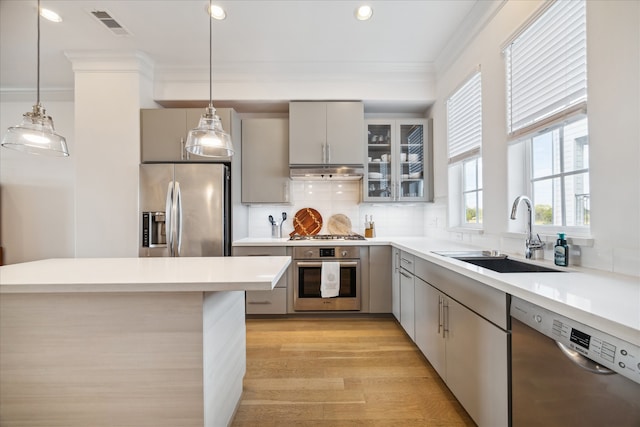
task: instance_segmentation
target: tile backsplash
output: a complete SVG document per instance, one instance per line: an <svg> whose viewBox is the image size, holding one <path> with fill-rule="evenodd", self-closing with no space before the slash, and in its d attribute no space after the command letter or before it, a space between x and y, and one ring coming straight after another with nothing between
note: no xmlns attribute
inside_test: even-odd
<svg viewBox="0 0 640 427"><path fill-rule="evenodd" d="M379 204L361 203L361 181L291 181L291 204L285 205L250 205L249 210L248 236L254 238L264 238L271 237L271 226L268 219L269 215L280 219L282 212L286 212L288 217L283 226L283 237L288 236L293 230L292 218L299 209L308 207L316 209L323 216L323 227L320 234L328 234L326 224L331 215L338 214L343 214L350 218L353 232L364 235L364 223L365 215L373 215L377 236L424 236L424 204L420 203L412 204Z"/></svg>
<svg viewBox="0 0 640 427"><path fill-rule="evenodd" d="M250 205L248 211L248 238L271 238L271 226L268 220L269 214L280 219L282 212L286 212L288 217L283 226L283 237L288 237L293 228L292 219L295 213L300 209L308 207L316 209L323 216L323 227L320 234L328 234L326 224L331 215L344 214L350 218L353 232L364 235L364 215L373 215L377 237L424 237L454 241L481 248L489 248L522 255L523 250L524 236L512 233L496 233L472 231L466 232L460 229L449 229L446 224L447 212L447 197L439 197L432 203L361 203L361 181L291 181L291 204L283 205ZM637 261L640 255L636 250L627 249L596 239L593 247L582 247L572 244L570 250L572 257L569 266L581 266L601 270L636 276L640 276L640 266ZM552 243L549 243L545 254L545 259L552 260Z"/></svg>

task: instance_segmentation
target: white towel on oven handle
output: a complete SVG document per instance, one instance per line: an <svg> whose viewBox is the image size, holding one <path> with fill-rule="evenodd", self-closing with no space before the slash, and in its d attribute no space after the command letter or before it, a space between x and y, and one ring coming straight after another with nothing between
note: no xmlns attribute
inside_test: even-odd
<svg viewBox="0 0 640 427"><path fill-rule="evenodd" d="M330 298L339 296L340 286L340 262L322 262L321 275L321 284L320 289L322 298Z"/></svg>

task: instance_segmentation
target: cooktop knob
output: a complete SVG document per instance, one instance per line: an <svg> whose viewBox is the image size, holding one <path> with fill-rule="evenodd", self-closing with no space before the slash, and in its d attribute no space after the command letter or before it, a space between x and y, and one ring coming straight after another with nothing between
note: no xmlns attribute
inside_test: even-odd
<svg viewBox="0 0 640 427"><path fill-rule="evenodd" d="M348 251L344 250L341 252L341 256L343 257L347 257L348 253Z"/></svg>

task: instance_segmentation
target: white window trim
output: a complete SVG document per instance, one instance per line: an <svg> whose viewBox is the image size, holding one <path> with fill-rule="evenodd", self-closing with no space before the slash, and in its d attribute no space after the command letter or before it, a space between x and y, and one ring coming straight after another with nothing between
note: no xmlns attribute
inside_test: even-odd
<svg viewBox="0 0 640 427"><path fill-rule="evenodd" d="M447 98L445 110L447 115L447 153L449 166L447 167L449 188L448 193L449 195L447 229L452 230L470 230L481 231L483 227L483 223L467 223L464 197L465 193L463 186L464 182L464 163L471 160L482 158L482 78L479 64L450 94ZM468 145L466 150L457 150L454 155L450 158L450 152L449 103L450 99L458 94L460 90L477 78L478 79L480 98L480 140L478 144Z"/></svg>
<svg viewBox="0 0 640 427"><path fill-rule="evenodd" d="M533 191L533 181L530 158L531 152L531 140L538 134L545 133L574 119L579 116L586 116L588 84L587 80L577 80L584 84L584 98L580 98L559 111L545 115L531 123L527 124L508 133L509 147L509 199L513 201L516 195L525 194L531 198ZM502 52L505 57L507 97L511 95L511 74L510 65L507 60L507 52L518 39L541 19L550 9L558 4L557 0L544 3L530 18L519 27L516 31L502 46ZM585 240L590 240L590 226L573 226L539 225L533 225L534 232L544 235L552 235L558 232L569 233L574 236L583 236ZM507 129L511 130L512 123L511 110L511 100L507 99L506 118ZM520 222L509 221L509 231L521 230ZM513 181L517 182L515 191L510 187ZM561 177L571 175L563 172ZM520 71L532 71L528 68ZM586 59L586 49L583 55ZM547 105L542 111L551 106ZM580 31L580 35L586 35ZM531 87L537 87L533 83ZM563 217L567 214L563 211ZM566 216L563 221L567 220Z"/></svg>
<svg viewBox="0 0 640 427"><path fill-rule="evenodd" d="M522 145L522 156L521 161L524 177L524 188L520 191L511 192L511 198L515 199L512 194L523 194L533 200L533 183L535 180L533 177L531 157L531 149L532 139L537 136L553 130L553 128L563 126L575 121L587 118L587 116L579 111L570 117L566 117L561 121L557 121L553 124L521 136L518 140L511 141L509 146L518 146ZM558 232L563 232L589 241L584 245L592 245L591 230L590 226L548 225L532 224L533 231L543 236L555 236ZM580 173L591 170L587 168L548 176L544 178L552 176L564 177ZM510 225L508 234L520 234L514 231L522 227L512 225L510 220Z"/></svg>

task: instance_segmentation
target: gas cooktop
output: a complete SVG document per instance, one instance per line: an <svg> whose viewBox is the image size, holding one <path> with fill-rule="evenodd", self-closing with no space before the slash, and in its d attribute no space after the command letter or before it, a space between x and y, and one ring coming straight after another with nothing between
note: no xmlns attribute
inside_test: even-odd
<svg viewBox="0 0 640 427"><path fill-rule="evenodd" d="M290 240L296 241L309 240L367 240L362 236L357 234L343 235L326 234L312 235L299 235L295 234L290 237L289 241Z"/></svg>

